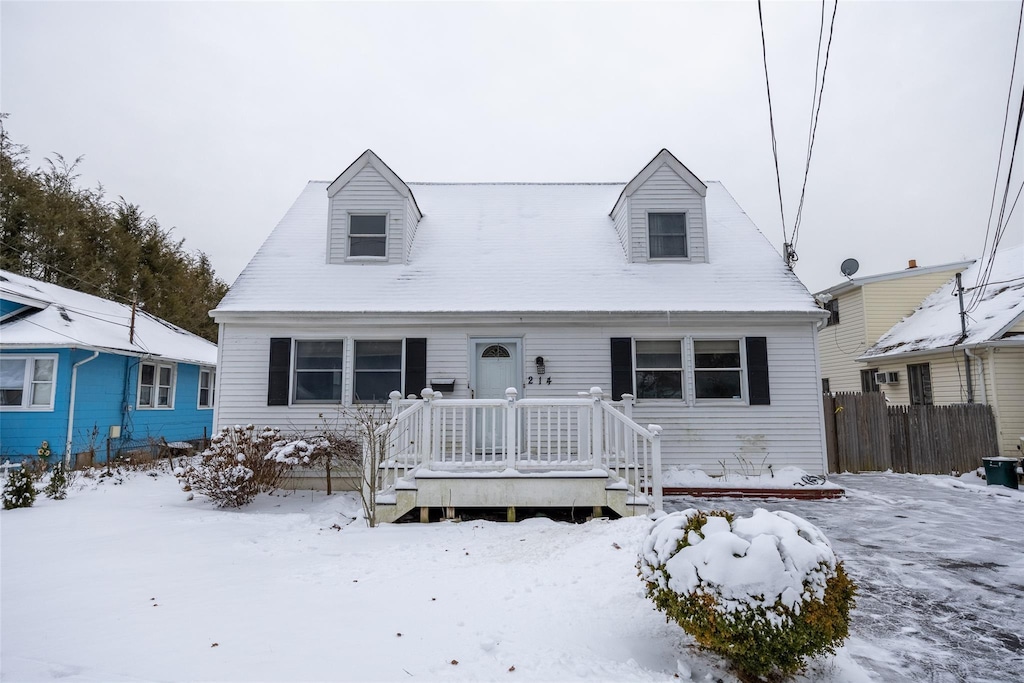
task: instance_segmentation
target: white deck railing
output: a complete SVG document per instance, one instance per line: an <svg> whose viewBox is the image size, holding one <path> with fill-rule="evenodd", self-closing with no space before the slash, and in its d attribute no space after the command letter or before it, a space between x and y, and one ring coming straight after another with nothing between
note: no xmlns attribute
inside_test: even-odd
<svg viewBox="0 0 1024 683"><path fill-rule="evenodd" d="M595 387L576 398L518 400L515 388L506 389L506 399L447 399L428 388L422 391L422 399L404 400L398 392L391 393L391 420L377 431L377 437L386 441L378 490L384 492L417 466L437 470L472 470L563 471L604 469L629 483L634 496L652 496L654 509L661 510L661 473L660 440L661 427L649 424L646 429L632 420L632 396L624 395L622 403L606 401L600 388Z"/></svg>

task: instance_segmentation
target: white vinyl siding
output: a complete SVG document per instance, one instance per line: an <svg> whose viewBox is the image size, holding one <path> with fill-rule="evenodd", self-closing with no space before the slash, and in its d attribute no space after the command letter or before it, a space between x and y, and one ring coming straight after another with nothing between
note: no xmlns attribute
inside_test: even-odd
<svg viewBox="0 0 1024 683"><path fill-rule="evenodd" d="M405 213L406 221L404 227L404 249L403 253L405 262L408 262L411 254L415 236L418 225L417 217L417 211L412 198L405 198Z"/></svg>
<svg viewBox="0 0 1024 683"><path fill-rule="evenodd" d="M613 220L614 228L625 253L628 262L633 260L630 251L630 213L629 209L630 201L627 197L622 205L619 209L618 213L614 215Z"/></svg>
<svg viewBox="0 0 1024 683"><path fill-rule="evenodd" d="M345 263L349 256L349 215L354 214L388 214L386 259L370 259L369 262L392 263L402 263L407 253L404 225L407 200L371 165L367 165L330 199L328 250L328 262L338 264ZM365 259L355 258L356 263L365 262Z"/></svg>
<svg viewBox="0 0 1024 683"><path fill-rule="evenodd" d="M491 323L460 320L433 320L426 316L411 316L371 327L357 318L345 320L326 315L314 322L278 318L266 325L228 323L223 326L218 426L250 422L277 426L297 432L310 431L322 424L323 405L266 406L270 337L318 337L352 340L427 337L427 377L454 378L455 385L448 398L469 398L470 338L522 338L523 380L518 396L533 398L573 397L595 385L611 391L610 341L611 337L733 339L754 336L767 336L772 405L750 406L729 401L640 401L633 416L642 425L654 423L664 427L663 450L665 468L686 467L702 468L713 474L721 473L722 464L738 466L737 458L794 465L813 473L823 473L825 463L819 375L817 371L814 327L811 323L741 322L689 315L685 324L663 318L639 320L580 314L579 318L558 323L540 322ZM691 351L684 347L685 395L693 396ZM352 399L352 372L344 375L346 403ZM535 357L544 357L546 374L537 375ZM345 368L353 367L352 343L348 344Z"/></svg>
<svg viewBox="0 0 1024 683"><path fill-rule="evenodd" d="M700 194L668 167L663 165L650 176L630 197L627 206L630 217L630 251L633 261L643 261L649 259L648 230L648 213L687 213L687 257L691 262L708 262L705 200Z"/></svg>

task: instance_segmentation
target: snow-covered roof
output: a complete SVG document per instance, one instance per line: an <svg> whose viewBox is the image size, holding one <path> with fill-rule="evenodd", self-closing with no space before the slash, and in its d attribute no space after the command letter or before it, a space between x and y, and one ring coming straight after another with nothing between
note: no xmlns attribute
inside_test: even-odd
<svg viewBox="0 0 1024 683"><path fill-rule="evenodd" d="M150 356L207 365L216 365L217 346L183 329L140 310L136 311L133 343L129 343L131 306L0 270L0 298L31 306L27 312L11 317L0 325L0 347L80 347L128 355Z"/></svg>
<svg viewBox="0 0 1024 683"><path fill-rule="evenodd" d="M244 312L426 313L431 312L795 312L814 315L821 313L804 286L785 266L780 256L720 183L709 183L706 199L710 263L628 263L609 214L627 183L561 184L448 184L410 183L423 214L406 264L327 264L326 253L328 222L327 182L312 181L308 185L242 273L213 314Z"/></svg>
<svg viewBox="0 0 1024 683"><path fill-rule="evenodd" d="M865 360L886 356L939 349L955 345L970 346L1014 339L1024 344L1024 337L1014 336L1009 330L1024 318L1024 244L997 252L995 262L986 287L976 308L969 312L966 337L962 336L958 298L954 295L954 279L950 281L928 296L914 312L895 325L860 357ZM979 260L961 274L965 294L965 304L970 304L972 292L985 261Z"/></svg>
<svg viewBox="0 0 1024 683"><path fill-rule="evenodd" d="M849 278L845 281L820 291L815 295L827 294L837 296L855 288L874 283L895 280L948 271L962 271L973 264L973 259L930 266L916 266L902 270L855 278Z"/></svg>

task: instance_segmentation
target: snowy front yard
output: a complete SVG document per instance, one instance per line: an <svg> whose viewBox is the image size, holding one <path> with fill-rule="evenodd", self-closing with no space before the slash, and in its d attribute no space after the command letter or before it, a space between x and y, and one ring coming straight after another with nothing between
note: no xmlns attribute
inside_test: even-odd
<svg viewBox="0 0 1024 683"><path fill-rule="evenodd" d="M141 680L309 681L332 680L654 680L735 681L717 658L694 650L687 635L652 608L635 573L636 551L651 522L633 519L572 525L537 519L515 524L480 522L396 525L370 530L348 520L359 508L351 497L304 493L263 497L242 512L215 510L201 498L187 503L172 476L134 473L119 484L80 479L66 502L39 498L35 508L0 512L0 677L5 681L51 680L114 681ZM754 506L791 510L822 527L862 590L848 645L834 658L817 662L803 681L1004 681L1022 677L1021 625L1024 612L1024 561L1019 540L1024 493L968 487L950 478L897 475L846 475L835 479L849 491L847 499L817 502L672 499L671 507L725 507L747 514Z"/></svg>

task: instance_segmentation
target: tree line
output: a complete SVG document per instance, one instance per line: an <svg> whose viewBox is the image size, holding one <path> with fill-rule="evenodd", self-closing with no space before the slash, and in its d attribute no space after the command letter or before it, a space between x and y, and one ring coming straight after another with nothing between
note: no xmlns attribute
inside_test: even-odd
<svg viewBox="0 0 1024 683"><path fill-rule="evenodd" d="M95 189L79 187L77 169L82 157L70 163L58 154L54 160L46 159L43 167L32 169L27 159L29 149L10 140L0 114L0 269L120 302L136 302L141 309L216 343L217 327L208 314L226 294L228 284L218 279L205 252L185 250L184 239L177 240L153 218L124 198L108 199L101 185Z"/></svg>

